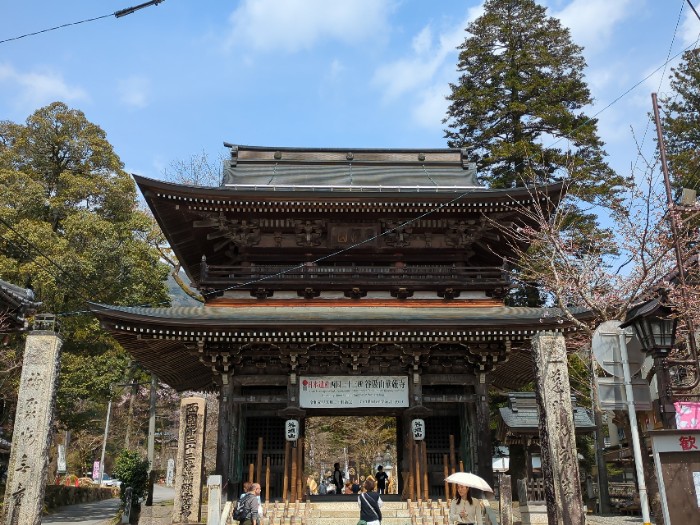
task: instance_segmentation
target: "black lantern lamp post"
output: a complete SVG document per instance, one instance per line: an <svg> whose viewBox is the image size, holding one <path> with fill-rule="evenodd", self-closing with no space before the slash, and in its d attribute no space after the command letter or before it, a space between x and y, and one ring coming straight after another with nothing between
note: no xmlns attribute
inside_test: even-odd
<svg viewBox="0 0 700 525"><path fill-rule="evenodd" d="M643 350L653 357L659 397L659 407L662 424L665 429L675 429L675 411L671 387L670 375L666 360L674 345L677 322L673 309L657 299L652 299L630 309L626 316L625 322L620 325L621 329L631 325L640 342Z"/></svg>

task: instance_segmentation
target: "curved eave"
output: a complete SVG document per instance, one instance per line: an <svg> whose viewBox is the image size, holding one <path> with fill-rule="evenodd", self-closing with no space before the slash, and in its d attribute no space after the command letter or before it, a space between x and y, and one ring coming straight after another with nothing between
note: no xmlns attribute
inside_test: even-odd
<svg viewBox="0 0 700 525"><path fill-rule="evenodd" d="M283 331L300 329L325 331L370 327L383 330L401 330L412 329L435 330L458 327L462 333L479 332L492 329L501 333L505 331L521 331L566 330L571 324L559 310L551 308L503 307L480 307L466 306L462 308L434 306L428 307L414 307L407 305L367 307L359 306L271 306L209 307L205 306L160 308L126 307L91 304L90 309L100 318L162 328L167 331L180 327L197 331L274 329ZM574 315L588 317L584 311L575 310Z"/></svg>
<svg viewBox="0 0 700 525"><path fill-rule="evenodd" d="M213 388L214 375L210 367L200 361L196 352L189 350L199 340L238 344L254 339L267 342L296 340L310 344L325 337L393 340L397 342L423 338L475 342L506 340L526 342L537 332L549 330L568 331L572 325L559 317L557 309L500 307L494 308L431 308L303 307L205 307L143 308L90 304L90 308L103 325L138 362L178 391ZM493 371L493 385L501 388L516 388L532 380L532 363L529 350L514 350L509 360ZM586 311L575 311L582 320L590 317Z"/></svg>
<svg viewBox="0 0 700 525"><path fill-rule="evenodd" d="M560 182L534 187L521 187L502 189L494 189L470 186L460 187L408 186L393 191L379 187L358 187L356 192L344 191L333 191L332 187L316 186L298 186L299 190L289 189L285 190L274 186L247 186L231 187L227 186L209 187L179 184L157 180L133 174L132 175L144 196L148 199L160 198L172 202L179 200L196 204L203 203L224 205L242 200L268 203L277 200L299 199L313 201L321 199L332 202L361 198L365 200L405 200L409 202L414 200L443 202L446 198L451 199L459 198L460 202L470 202L512 204L521 204L531 202L534 195L545 196L555 203L559 202L565 191L564 183Z"/></svg>

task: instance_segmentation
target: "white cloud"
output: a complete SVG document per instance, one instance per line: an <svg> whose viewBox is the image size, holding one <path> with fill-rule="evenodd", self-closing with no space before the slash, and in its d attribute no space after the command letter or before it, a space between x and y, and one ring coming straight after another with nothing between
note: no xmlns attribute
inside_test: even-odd
<svg viewBox="0 0 700 525"><path fill-rule="evenodd" d="M698 40L700 37L700 22L696 16L689 7L685 12L685 14L679 32L681 36L683 47L693 44L697 44ZM693 2L698 4L695 9L700 13L700 2Z"/></svg>
<svg viewBox="0 0 700 525"><path fill-rule="evenodd" d="M449 93L449 86L446 84L436 84L425 89L419 95L419 101L412 111L412 119L423 128L443 130L442 120L446 115L448 104L446 97Z"/></svg>
<svg viewBox="0 0 700 525"><path fill-rule="evenodd" d="M335 58L331 63L328 74L328 80L335 80L339 78L343 74L346 69L342 62Z"/></svg>
<svg viewBox="0 0 700 525"><path fill-rule="evenodd" d="M394 0L363 0L330 2L325 0L243 0L240 5L230 16L230 32L225 42L225 48L241 47L263 52L280 51L291 53L311 48L319 42L325 40L338 41L350 44L363 43L387 32L387 17L394 5Z"/></svg>
<svg viewBox="0 0 700 525"><path fill-rule="evenodd" d="M71 102L89 99L87 93L80 87L67 85L61 75L48 69L39 69L29 72L19 72L12 66L8 64L0 64L0 87L4 84L9 85L12 90L16 92L14 102L16 106L30 110L43 106L58 100L66 102Z"/></svg>
<svg viewBox="0 0 700 525"><path fill-rule="evenodd" d="M634 13L634 8L631 0L574 0L558 12L550 12L549 14L560 19L563 25L569 28L574 42L583 46L588 52L597 52L603 50L608 44L616 25Z"/></svg>
<svg viewBox="0 0 700 525"><path fill-rule="evenodd" d="M151 84L149 79L141 76L133 76L120 80L117 87L120 99L126 106L134 108L143 108L147 106L150 101Z"/></svg>
<svg viewBox="0 0 700 525"><path fill-rule="evenodd" d="M423 28L414 38L412 44L413 55L386 64L376 69L371 83L380 88L384 93L383 97L385 101L391 101L410 92L420 89L429 91L433 89L433 84L438 77L442 79L441 73L443 69L454 70L457 53L457 46L463 41L465 36L464 29L469 22L469 19L462 21L440 35L437 39L433 37L433 31L430 25Z"/></svg>

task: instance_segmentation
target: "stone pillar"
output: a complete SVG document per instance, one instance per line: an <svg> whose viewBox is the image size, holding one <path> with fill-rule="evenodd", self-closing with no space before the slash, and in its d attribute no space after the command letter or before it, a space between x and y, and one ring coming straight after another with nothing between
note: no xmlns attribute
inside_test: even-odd
<svg viewBox="0 0 700 525"><path fill-rule="evenodd" d="M55 332L42 330L30 333L26 340L9 465L4 504L4 525L39 525L41 521L48 464L52 425L62 340Z"/></svg>
<svg viewBox="0 0 700 525"><path fill-rule="evenodd" d="M197 397L189 397L181 399L181 408L179 438L176 468L176 478L173 517L173 524L199 523L201 516L201 504L203 465L204 439L206 412L205 399Z"/></svg>
<svg viewBox="0 0 700 525"><path fill-rule="evenodd" d="M512 500L511 476L501 473L498 474L499 483L499 495L500 525L513 525Z"/></svg>
<svg viewBox="0 0 700 525"><path fill-rule="evenodd" d="M562 333L550 332L541 332L532 338L532 346L536 378L536 394L539 412L539 430L545 491L549 525L585 525L585 516L580 483L569 378L565 341Z"/></svg>
<svg viewBox="0 0 700 525"><path fill-rule="evenodd" d="M207 482L208 491L207 518L207 525L220 525L221 513L221 489L222 477L219 475L209 475Z"/></svg>
<svg viewBox="0 0 700 525"><path fill-rule="evenodd" d="M224 498L230 501L228 489L232 482L231 476L232 468L231 455L233 412L233 384L231 375L221 375L220 379L219 408L217 438L216 460L215 473L221 476Z"/></svg>
<svg viewBox="0 0 700 525"><path fill-rule="evenodd" d="M477 454L478 461L477 466L477 474L488 482L492 488L494 485L492 457L493 453L490 423L490 415L488 395L488 384L486 381L485 374L480 373L475 387L476 399L476 426Z"/></svg>

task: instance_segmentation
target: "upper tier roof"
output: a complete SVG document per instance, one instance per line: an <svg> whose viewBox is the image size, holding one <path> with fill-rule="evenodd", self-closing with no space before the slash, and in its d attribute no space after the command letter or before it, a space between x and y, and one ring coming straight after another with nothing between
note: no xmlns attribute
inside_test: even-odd
<svg viewBox="0 0 700 525"><path fill-rule="evenodd" d="M323 148L288 148L226 145L231 151L231 158L224 163L222 185L243 189L247 187L274 187L278 190L301 191L312 188L336 191L365 191L371 188L380 188L384 190L443 191L482 187L476 180L476 165L468 161L466 150L454 149L402 149L398 150Z"/></svg>
<svg viewBox="0 0 700 525"><path fill-rule="evenodd" d="M335 225L343 223L356 224L367 231L367 224L378 225L371 235L379 239L376 243L359 243L342 258L347 263L365 264L377 252L384 258L397 251L380 235L409 223L416 232L416 240L402 249L404 262L426 264L425 257L430 253L431 263L454 262L460 253L474 252L470 265L482 267L501 267L510 247L498 236L489 220L507 224L527 222L524 211L539 204L550 210L564 195L563 184L493 189L478 185L473 164L467 162L465 152L459 149L413 150L272 148L229 145L232 155L225 167L223 184L214 188L164 182L138 176L134 178L173 250L193 283L200 283L203 256L209 265L235 265L244 251L248 261L269 264L294 264L332 254L341 248L330 236ZM469 229L461 240L469 246L441 247L435 242L427 249L426 235L444 235L452 226ZM297 243L296 237L304 225L319 228L321 242L316 245Z"/></svg>

